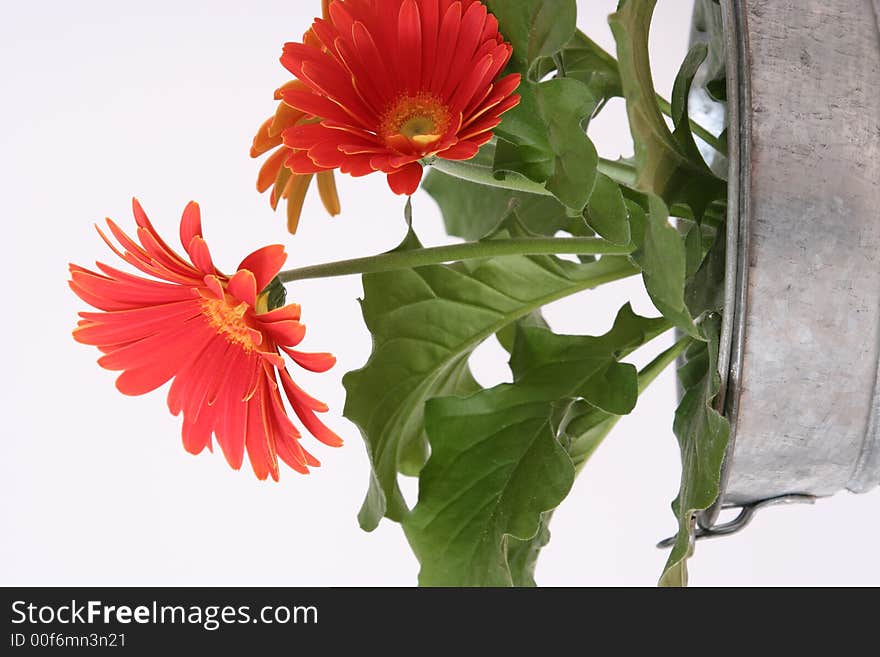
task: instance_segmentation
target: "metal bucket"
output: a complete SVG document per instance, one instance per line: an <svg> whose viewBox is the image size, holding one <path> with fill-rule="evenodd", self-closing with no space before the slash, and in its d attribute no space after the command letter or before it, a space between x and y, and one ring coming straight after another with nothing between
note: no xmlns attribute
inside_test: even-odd
<svg viewBox="0 0 880 657"><path fill-rule="evenodd" d="M844 490L865 492L880 483L880 131L880 0L721 0L727 56L729 206L725 321L719 358L722 380L719 408L732 423L731 440L723 468L721 495L715 506L700 515L698 536L730 532L744 525L757 507L781 501L808 501ZM715 525L721 507L742 507L740 519L722 526Z"/></svg>

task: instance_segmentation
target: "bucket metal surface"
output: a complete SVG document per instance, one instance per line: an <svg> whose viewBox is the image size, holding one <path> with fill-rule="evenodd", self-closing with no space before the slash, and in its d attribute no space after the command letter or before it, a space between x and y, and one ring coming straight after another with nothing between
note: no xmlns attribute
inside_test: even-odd
<svg viewBox="0 0 880 657"><path fill-rule="evenodd" d="M723 385L718 405L733 425L718 504L700 517L702 527L711 527L721 506L747 506L783 496L826 496L845 489L862 493L880 484L880 139L880 0L721 0L727 52L729 183L725 320L719 358Z"/></svg>

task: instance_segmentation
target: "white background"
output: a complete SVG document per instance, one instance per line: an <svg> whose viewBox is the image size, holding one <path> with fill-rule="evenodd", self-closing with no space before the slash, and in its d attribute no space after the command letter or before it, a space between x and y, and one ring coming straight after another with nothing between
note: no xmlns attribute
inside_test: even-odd
<svg viewBox="0 0 880 657"><path fill-rule="evenodd" d="M298 40L318 7L318 0L274 2L5 2L0 37L2 156L0 163L4 240L2 417L0 585L413 585L419 569L398 526L385 522L372 534L362 533L354 519L367 485L368 466L359 431L340 415L344 401L341 374L364 364L371 346L356 303L361 291L358 277L299 283L289 288L289 299L302 303L309 330L304 348L335 351L340 363L329 375L299 375L304 387L331 405L328 421L347 441L339 451L308 443L325 465L306 478L285 468L280 483L258 482L247 468L233 472L218 453L191 456L182 449L178 420L167 413L164 390L130 399L115 392L113 374L96 367L97 350L74 343L69 334L83 305L66 287L68 260L90 267L95 258L113 261L90 225L108 215L131 227L130 196L137 195L160 231L174 239L181 210L190 198L201 202L206 233L217 262L228 271L249 251L266 243L285 243L293 266L376 253L393 247L403 235L402 200L389 193L382 176L339 180L344 214L332 220L325 216L315 193L308 198L299 235L289 238L283 220L253 188L258 166L247 154L253 132L274 107L272 91L288 77L277 61L284 41ZM541 585L653 585L666 557L653 543L675 530L669 504L679 485L678 448L670 429L675 398L671 371L644 396L635 414L623 420L583 473L552 523L553 540L541 558L536 578ZM880 493L859 496L843 494L810 507L766 510L741 536L700 544L691 568L694 585L880 584ZM547 313L557 331L602 333L627 296L643 314L653 312L639 284L627 281L556 304ZM668 97L677 65L683 57L691 4L688 0L662 0L651 39L658 89ZM632 152L620 103L615 103L590 132L604 156ZM603 46L614 49L606 19L617 0L581 0L579 25ZM415 198L415 226L425 243L445 241L438 212L430 198L420 191ZM507 377L501 349L490 343L476 354L473 365L480 381L489 385Z"/></svg>

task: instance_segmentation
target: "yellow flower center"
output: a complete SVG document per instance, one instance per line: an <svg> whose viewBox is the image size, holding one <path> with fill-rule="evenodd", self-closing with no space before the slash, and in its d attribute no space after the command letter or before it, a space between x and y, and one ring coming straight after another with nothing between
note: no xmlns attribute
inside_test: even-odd
<svg viewBox="0 0 880 657"><path fill-rule="evenodd" d="M402 95L383 113L381 125L381 136L393 146L398 146L402 137L419 150L425 150L438 141L449 127L450 117L448 109L437 95L427 92L420 92L414 95Z"/></svg>
<svg viewBox="0 0 880 657"><path fill-rule="evenodd" d="M254 341L253 336L254 330L250 328L244 320L244 316L248 308L248 304L243 301L234 306L228 302L227 299L201 299L202 312L210 325L231 342L239 345L247 351L253 351L257 346Z"/></svg>

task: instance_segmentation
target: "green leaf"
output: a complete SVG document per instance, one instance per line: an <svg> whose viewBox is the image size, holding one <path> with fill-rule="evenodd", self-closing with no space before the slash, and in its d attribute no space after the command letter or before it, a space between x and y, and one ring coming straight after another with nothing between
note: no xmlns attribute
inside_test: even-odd
<svg viewBox="0 0 880 657"><path fill-rule="evenodd" d="M593 236L593 232L581 217L571 217L565 207L551 196L512 191L468 181L431 169L425 179L423 187L437 202L442 212L447 233L471 240L480 239L499 229L505 218L513 212L527 234L553 236L562 230L576 236ZM512 350L516 324L510 324L499 331L497 336L501 344L508 352ZM548 328L539 310L517 322ZM494 145L490 143L483 147L478 157L481 162L486 159L491 162L494 152ZM596 259L590 256L581 256L581 262L588 262Z"/></svg>
<svg viewBox="0 0 880 657"><path fill-rule="evenodd" d="M587 86L573 79L559 78L537 84L525 83L520 87L521 104L507 113L496 131L500 138L495 153L495 168L497 172L511 171L523 175L536 182L545 183L547 189L566 206L579 213L583 211L591 195L597 177L598 153L583 129L583 121L591 116L597 105L597 100Z"/></svg>
<svg viewBox="0 0 880 657"><path fill-rule="evenodd" d="M273 310L281 307L285 305L287 296L286 289L280 279L276 276L266 287L261 294L266 294L267 298L268 310Z"/></svg>
<svg viewBox="0 0 880 657"><path fill-rule="evenodd" d="M630 124L635 146L635 157L638 170L637 186L642 190L660 195L669 206L679 204L688 207L698 221L712 201L723 197L726 190L724 182L717 178L705 163L695 144L687 116L687 99L695 73L706 56L707 48L705 44L696 44L685 60L675 82L672 101L672 112L675 131L670 131L657 104L651 73L648 47L649 31L656 0L622 0L617 11L609 20L617 43L618 57Z"/></svg>
<svg viewBox="0 0 880 657"><path fill-rule="evenodd" d="M516 381L465 397L434 398L427 403L426 424L432 454L420 477L419 503L403 523L409 541L421 563L420 584L432 586L506 586L529 583L537 552L546 541L546 514L562 501L573 483L574 467L553 425L554 408L574 398L583 398L591 405L617 415L629 413L637 401L638 377L634 366L617 362L618 357L668 325L665 321L637 317L628 306L621 311L611 331L601 337L561 336L540 328L519 328L510 364ZM530 543L526 545L514 542L511 550L510 538Z"/></svg>
<svg viewBox="0 0 880 657"><path fill-rule="evenodd" d="M595 452L617 423L621 416L601 410L582 400L578 400L570 406L562 432L569 454L577 472L581 469Z"/></svg>
<svg viewBox="0 0 880 657"><path fill-rule="evenodd" d="M542 514L558 505L567 494L574 480L574 470L570 459L554 435L547 410L549 405L545 400L531 402L519 387L509 386L485 391L465 400L454 398L432 399L427 406L427 429L432 441L431 457L420 478L419 503L403 523L410 544L422 564L418 582L423 586L512 586L513 582L507 559L507 536L528 540L538 533Z"/></svg>
<svg viewBox="0 0 880 657"><path fill-rule="evenodd" d="M499 126L498 135L506 138L499 138L495 153L494 169L496 177L503 181L508 172L519 174L535 182L544 183L554 174L554 159L545 133L520 128L515 125L515 121L524 125L528 122L540 123L531 118L538 115L530 113L525 94L521 94L522 98L521 104L506 114L504 120L509 122L503 129ZM520 115L530 118L518 121ZM534 99L534 94L527 97Z"/></svg>
<svg viewBox="0 0 880 657"><path fill-rule="evenodd" d="M599 408L582 399L570 400L557 424L557 434L567 449L577 472L583 466L616 425L621 416ZM615 337L618 358L625 357L637 348L659 336L670 328L670 323L665 318L649 319L636 315L628 303L618 313L612 333ZM639 373L638 390L642 391L666 365L664 360L658 359Z"/></svg>
<svg viewBox="0 0 880 657"><path fill-rule="evenodd" d="M711 314L701 326L709 342L698 342L687 353L688 360L680 370L680 380L687 388L675 415L674 430L681 450L682 468L680 492L673 504L673 510L678 519L679 529L675 543L660 579L660 586L687 586L687 560L693 552L693 531L696 513L711 506L718 497L721 469L729 437L729 422L713 408L712 403L720 387L720 377L717 370L717 357L719 345L720 316Z"/></svg>
<svg viewBox="0 0 880 657"><path fill-rule="evenodd" d="M535 569L540 552L550 541L549 523L553 512L542 513L539 529L536 535L528 540L522 540L511 536L507 536L507 561L513 587L526 587L533 588L537 586L534 577Z"/></svg>
<svg viewBox="0 0 880 657"><path fill-rule="evenodd" d="M485 3L498 20L501 33L514 47L514 57L524 64L526 71L538 58L551 56L560 50L572 37L576 31L577 8L576 0L518 0L514 2L507 0L485 0Z"/></svg>
<svg viewBox="0 0 880 657"><path fill-rule="evenodd" d="M579 361L597 354L603 359L613 356L618 359L627 356L640 346L660 335L671 328L669 321L663 318L646 318L635 313L628 302L618 311L611 329L601 337L560 335L535 327L524 327L518 332L515 352L509 361L515 382L542 371L557 371L571 361ZM556 383L552 385L567 385Z"/></svg>
<svg viewBox="0 0 880 657"><path fill-rule="evenodd" d="M686 265L686 276L689 279L697 272L701 265L704 257L704 241L703 228L697 224L693 224L687 231L685 235Z"/></svg>
<svg viewBox="0 0 880 657"><path fill-rule="evenodd" d="M685 302L685 291L687 268L687 252L681 235L669 222L669 213L664 203L656 196L648 195L649 211L646 215L640 206L632 201L628 203L633 230L633 240L637 247L631 256L634 262L642 269L645 286L654 304L661 313L689 335L700 336Z"/></svg>
<svg viewBox="0 0 880 657"><path fill-rule="evenodd" d="M513 45L514 56L507 70L520 72L524 77L519 89L520 104L507 113L496 130L499 139L495 153L495 173L502 178L506 171L522 175L534 182L541 183L565 205L578 213L582 212L591 194L595 181L598 156L583 127L596 108L599 100L588 86L575 79L557 79L539 83L530 76L532 69L538 70L542 61L556 54L574 38L576 30L577 5L575 0L486 0L489 8L499 20L502 32Z"/></svg>
<svg viewBox="0 0 880 657"><path fill-rule="evenodd" d="M681 151L687 156L689 161L703 166L696 166L705 173L711 171L705 163L697 145L689 123L688 103L694 78L700 67L706 58L708 49L707 45L702 43L695 43L691 48L682 64L674 82L671 103L671 117L674 127L673 136ZM723 196L717 188L723 183L712 174L710 180L713 184L709 186L715 194L707 197L706 207L714 200ZM702 216L701 210L698 215Z"/></svg>
<svg viewBox="0 0 880 657"><path fill-rule="evenodd" d="M620 415L600 408L582 399L568 399L565 403L560 419L554 423L558 435L567 448L576 468L580 468L588 459L620 419ZM664 318L651 319L642 317L634 313L629 303L618 312L613 328L608 336L614 345L609 347L616 355L618 359L626 357L636 349L657 337L671 328L670 322ZM552 342L548 345L536 345L521 341L511 364L516 381L534 368L568 358L565 353L555 350ZM659 373L654 371L658 363L653 363L639 374L638 390L642 390ZM609 394L622 396L632 394L625 383L615 390L608 390ZM623 408L628 407L628 401L617 402ZM604 406L609 407L615 405L605 402Z"/></svg>
<svg viewBox="0 0 880 657"><path fill-rule="evenodd" d="M585 217L590 208L579 214L564 206L553 196L507 189L469 180L432 168L425 177L424 188L434 199L440 207L447 233L469 240L479 240L497 231L507 216L514 212L527 234L551 236L563 231L577 237L593 237L597 234L589 225ZM487 143L473 160L459 164L461 168L478 172L480 179L492 178L492 164L495 158L495 144ZM603 225L612 225L626 219L626 207L621 218L613 197L610 202L598 203L592 208L593 215L600 211L611 213L611 218L595 217ZM581 256L582 263L594 260L594 256ZM618 225L616 233L622 232Z"/></svg>
<svg viewBox="0 0 880 657"><path fill-rule="evenodd" d="M623 97L623 90L618 65L616 60L582 32L577 31L575 35L566 45L561 52L560 56L566 77L574 78L587 85L597 98L607 100L613 97Z"/></svg>
<svg viewBox="0 0 880 657"><path fill-rule="evenodd" d="M726 264L726 234L709 230L704 232L715 233L709 236L703 235L701 243L711 245L697 271L689 277L685 287L685 301L691 315L696 318L706 313L713 312L720 312L724 309L725 301L725 292L724 287ZM704 229L695 225L690 231L700 230L702 235Z"/></svg>
<svg viewBox="0 0 880 657"><path fill-rule="evenodd" d="M622 347L631 338L620 329L620 322L616 322L612 331L602 337L564 336L540 329L520 327L511 358L514 382L520 384L519 388L530 390L531 399L542 398L550 404L571 398L584 398L593 406L617 415L627 415L634 407L638 396L636 369L631 365L618 363L617 359ZM523 360L528 361L527 369L523 371ZM662 320L654 320L662 325Z"/></svg>
<svg viewBox="0 0 880 657"><path fill-rule="evenodd" d="M451 266L434 266L365 275L362 313L373 338L373 351L366 366L343 377L347 395L344 414L359 427L367 445L373 470L369 491L359 517L362 528L372 531L384 515L398 521L408 512L397 483L397 473L418 474L427 454L424 426L424 403L434 396L469 394L478 388L468 370L467 359L478 345L497 331L551 302L608 281L628 276L637 271L622 257L606 257L595 263L577 264L550 257L513 256L469 262ZM411 235L401 248L414 248L418 241Z"/></svg>
<svg viewBox="0 0 880 657"><path fill-rule="evenodd" d="M585 85L574 80L562 78L539 84L537 96L541 115L546 124L549 144L555 156L554 171L545 185L563 204L579 212L583 211L591 196L597 178L598 154L592 142L586 135L581 125L582 118L590 116L597 105L597 100Z"/></svg>
<svg viewBox="0 0 880 657"><path fill-rule="evenodd" d="M696 0L695 5L693 25L695 30L704 33L708 47L708 53L706 71L706 89L714 99L722 102L726 102L726 76L727 64L726 41L723 26L723 21L721 8L717 0Z"/></svg>
<svg viewBox="0 0 880 657"><path fill-rule="evenodd" d="M621 417L601 410L582 400L574 400L565 408L557 428L557 434L561 443L566 447L577 474L587 461L617 424ZM534 570L541 549L550 542L549 523L553 512L543 514L538 534L528 542L510 537L508 541L508 562L514 586L535 586ZM639 372L638 385L640 394L679 356L689 343L689 339L684 339L659 355ZM645 341L654 337L646 333Z"/></svg>
<svg viewBox="0 0 880 657"><path fill-rule="evenodd" d="M591 228L599 235L610 242L618 244L628 244L632 238L629 223L629 216L623 195L618 184L604 174L598 174L594 189L584 212L584 217Z"/></svg>
<svg viewBox="0 0 880 657"><path fill-rule="evenodd" d="M507 325L496 334L498 340L502 347L510 354L513 350L516 335L519 327L535 327L550 330L550 328L543 316L541 310L536 310L514 323Z"/></svg>
<svg viewBox="0 0 880 657"><path fill-rule="evenodd" d="M480 239L497 229L503 218L514 208L525 227L532 233L543 235L554 235L557 231L565 229L571 222L564 207L553 197L507 190L471 182L431 169L423 182L423 187L440 206L447 232L470 241Z"/></svg>

